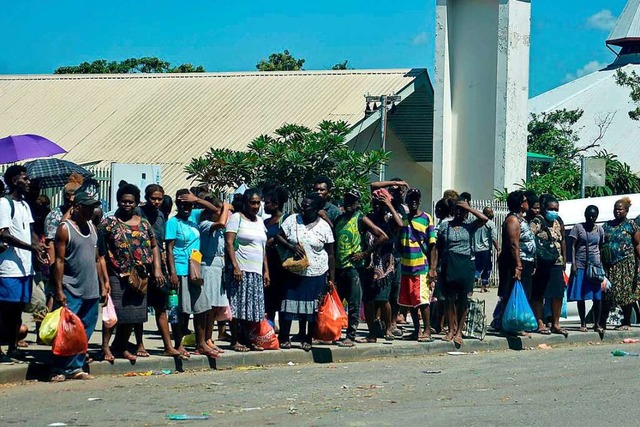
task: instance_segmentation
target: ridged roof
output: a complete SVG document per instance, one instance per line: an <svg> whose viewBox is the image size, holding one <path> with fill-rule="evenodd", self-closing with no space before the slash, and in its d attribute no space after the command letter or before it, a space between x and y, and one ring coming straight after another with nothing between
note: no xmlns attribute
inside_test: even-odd
<svg viewBox="0 0 640 427"><path fill-rule="evenodd" d="M628 0L626 5L615 26L610 34L606 43L614 45L621 45L628 41L640 41L640 0Z"/></svg>
<svg viewBox="0 0 640 427"><path fill-rule="evenodd" d="M353 126L364 118L364 94L380 95L400 91L426 70L399 69L395 70L372 70L173 74L84 75L0 75L0 135L34 133L46 136L69 151L63 158L79 163L98 162L105 165L112 162L161 164L163 169L163 184L169 193L186 184L183 168L194 157L201 156L211 147L242 150L258 135L272 132L283 124L294 123L314 127L323 120L343 120Z"/></svg>

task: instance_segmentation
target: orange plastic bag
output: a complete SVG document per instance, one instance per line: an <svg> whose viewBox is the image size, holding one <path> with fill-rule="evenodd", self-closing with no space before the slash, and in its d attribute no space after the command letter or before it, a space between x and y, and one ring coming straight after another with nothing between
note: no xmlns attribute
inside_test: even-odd
<svg viewBox="0 0 640 427"><path fill-rule="evenodd" d="M340 339L343 326L347 322L347 317L346 313L335 288L325 295L318 311L318 315L317 326L313 337L322 341L336 341Z"/></svg>
<svg viewBox="0 0 640 427"><path fill-rule="evenodd" d="M266 350L279 350L280 348L278 339L275 333L274 329L266 319L256 324L255 328L251 331L250 336L251 342L255 345L261 347Z"/></svg>
<svg viewBox="0 0 640 427"><path fill-rule="evenodd" d="M63 306L61 314L57 333L53 345L53 354L57 356L73 356L86 353L88 349L88 341L85 329L80 318L67 308Z"/></svg>

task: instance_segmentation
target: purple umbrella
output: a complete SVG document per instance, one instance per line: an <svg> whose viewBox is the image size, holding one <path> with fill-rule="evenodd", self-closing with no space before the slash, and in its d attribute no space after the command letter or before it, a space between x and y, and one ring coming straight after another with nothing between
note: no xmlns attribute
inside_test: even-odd
<svg viewBox="0 0 640 427"><path fill-rule="evenodd" d="M0 139L0 164L5 163L11 163L27 159L46 157L62 153L67 153L64 149L48 139L38 135L29 134L23 135L13 135Z"/></svg>

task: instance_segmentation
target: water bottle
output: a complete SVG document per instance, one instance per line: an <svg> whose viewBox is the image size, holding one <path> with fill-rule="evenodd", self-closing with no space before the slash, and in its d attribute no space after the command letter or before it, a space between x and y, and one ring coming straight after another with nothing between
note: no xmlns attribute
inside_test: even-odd
<svg viewBox="0 0 640 427"><path fill-rule="evenodd" d="M634 353L621 350L615 350L611 352L613 356L617 357L630 356L640 356L640 353Z"/></svg>
<svg viewBox="0 0 640 427"><path fill-rule="evenodd" d="M175 290L171 290L171 291L168 297L168 322L174 324L178 323L178 303L179 301L177 293Z"/></svg>

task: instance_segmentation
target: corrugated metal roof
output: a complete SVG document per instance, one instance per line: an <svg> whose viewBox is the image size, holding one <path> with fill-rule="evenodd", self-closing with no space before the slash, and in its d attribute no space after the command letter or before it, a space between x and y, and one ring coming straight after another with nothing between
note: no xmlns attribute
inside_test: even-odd
<svg viewBox="0 0 640 427"><path fill-rule="evenodd" d="M271 132L285 123L294 123L314 127L322 120L344 120L352 126L362 119L365 105L363 95L398 92L427 70L398 69L394 70L371 70L227 73L94 75L50 75L0 76L0 135L31 133L41 134L55 141L69 152L62 157L78 163L99 162L104 165L112 162L161 164L163 168L163 183L169 193L185 185L184 166L194 157L201 156L211 147L243 150L252 139L262 134Z"/></svg>
<svg viewBox="0 0 640 427"><path fill-rule="evenodd" d="M633 171L640 172L640 144L636 141L640 140L640 124L636 121L629 119L628 112L636 108L629 96L629 89L616 84L615 79L616 68L608 68L590 74L530 99L529 104L529 112L534 113L549 112L561 109L582 109L584 114L574 127L580 139L579 144L586 145L595 140L600 132L599 124L609 115L610 122L602 139L599 143L601 148L619 156L621 160L629 164ZM640 65L630 64L620 68L630 74L633 70L640 74Z"/></svg>
<svg viewBox="0 0 640 427"><path fill-rule="evenodd" d="M628 0L626 5L615 26L608 37L607 44L612 44L616 45L625 41L625 39L640 39L640 0Z"/></svg>

